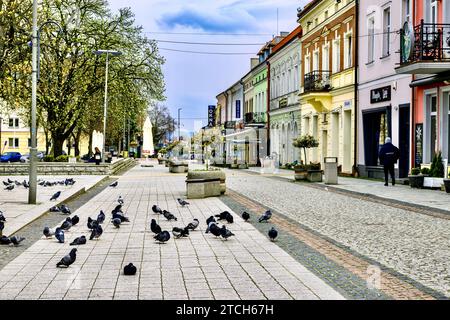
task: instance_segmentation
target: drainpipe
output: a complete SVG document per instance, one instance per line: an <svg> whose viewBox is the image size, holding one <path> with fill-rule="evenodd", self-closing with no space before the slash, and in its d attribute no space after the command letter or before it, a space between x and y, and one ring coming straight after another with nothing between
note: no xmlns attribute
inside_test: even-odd
<svg viewBox="0 0 450 320"><path fill-rule="evenodd" d="M228 95L227 91L224 92L225 100L225 118L224 129L225 133L223 141L223 156L224 160L223 161L225 167L227 160L226 138L227 130L225 124L227 123L228 119Z"/></svg>
<svg viewBox="0 0 450 320"><path fill-rule="evenodd" d="M354 62L355 60L355 67L354 101L355 101L354 106L355 113L354 118L355 116L354 127L354 164L353 164L355 175L359 176L359 173L357 169L357 163L358 129L359 110L358 107L358 77L359 55L359 51L355 45L354 47L355 57ZM356 24L355 31L355 39L354 43L357 45L359 37L359 0L355 0L355 8L356 14L355 12L356 21L355 26Z"/></svg>
<svg viewBox="0 0 450 320"><path fill-rule="evenodd" d="M270 113L269 115L270 107L270 96L271 80L270 67L270 63L271 62L267 61L267 95L266 93L267 99L266 113L267 121L266 119L267 125L266 123L267 128L266 132L267 132L266 136L267 142L267 147L266 151L267 155L271 155L271 144L270 133L271 135L270 128Z"/></svg>

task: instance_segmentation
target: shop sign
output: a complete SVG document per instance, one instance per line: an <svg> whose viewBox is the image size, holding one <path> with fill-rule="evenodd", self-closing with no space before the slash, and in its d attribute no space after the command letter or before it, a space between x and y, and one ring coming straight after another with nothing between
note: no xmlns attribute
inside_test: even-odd
<svg viewBox="0 0 450 320"><path fill-rule="evenodd" d="M371 90L371 94L370 98L371 104L388 101L392 100L391 99L391 86L388 86L384 87Z"/></svg>

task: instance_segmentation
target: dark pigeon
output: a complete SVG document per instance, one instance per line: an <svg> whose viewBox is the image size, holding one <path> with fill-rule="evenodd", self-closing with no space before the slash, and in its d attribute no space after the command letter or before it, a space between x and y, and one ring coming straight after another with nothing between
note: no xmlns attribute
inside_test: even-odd
<svg viewBox="0 0 450 320"><path fill-rule="evenodd" d="M4 186L8 186L11 184L9 182L3 181L2 181L4 185Z"/></svg>
<svg viewBox="0 0 450 320"><path fill-rule="evenodd" d="M274 241L278 235L278 231L273 227L268 231L268 235L271 241Z"/></svg>
<svg viewBox="0 0 450 320"><path fill-rule="evenodd" d="M76 215L74 215L71 219L72 226L73 226L79 223L80 220L78 216Z"/></svg>
<svg viewBox="0 0 450 320"><path fill-rule="evenodd" d="M214 216L211 216L206 220L207 228L205 232L205 233L209 233L210 229L209 231L209 228L211 224L211 223L215 223L216 222L216 218L215 220Z"/></svg>
<svg viewBox="0 0 450 320"><path fill-rule="evenodd" d="M158 205L153 205L152 207L152 211L155 213L162 214L163 211L161 209Z"/></svg>
<svg viewBox="0 0 450 320"><path fill-rule="evenodd" d="M188 224L187 227L190 230L195 230L199 225L199 220L197 219L193 219L193 221Z"/></svg>
<svg viewBox="0 0 450 320"><path fill-rule="evenodd" d="M12 184L8 186L3 190L7 190L10 191L14 189L16 187L14 186L16 185Z"/></svg>
<svg viewBox="0 0 450 320"><path fill-rule="evenodd" d="M100 224L102 224L104 221L106 217L105 213L101 210L97 217L97 222Z"/></svg>
<svg viewBox="0 0 450 320"><path fill-rule="evenodd" d="M11 242L10 238L6 236L1 236L0 239L0 245L9 245Z"/></svg>
<svg viewBox="0 0 450 320"><path fill-rule="evenodd" d="M187 227L183 228L173 227L172 232L175 238L186 237L189 235L189 229Z"/></svg>
<svg viewBox="0 0 450 320"><path fill-rule="evenodd" d="M68 231L72 226L71 218L69 217L62 223L61 228L62 229L66 231Z"/></svg>
<svg viewBox="0 0 450 320"><path fill-rule="evenodd" d="M55 200L57 200L61 194L61 191L59 191L55 193L50 199L50 201Z"/></svg>
<svg viewBox="0 0 450 320"><path fill-rule="evenodd" d="M76 258L76 254L77 250L76 248L73 248L68 255L64 256L57 264L56 266L59 267L68 267L75 262Z"/></svg>
<svg viewBox="0 0 450 320"><path fill-rule="evenodd" d="M177 218L172 214L166 210L163 210L163 214L164 216L168 221L173 220L177 221Z"/></svg>
<svg viewBox="0 0 450 320"><path fill-rule="evenodd" d="M12 181L9 177L7 180L9 184L11 184L15 181Z"/></svg>
<svg viewBox="0 0 450 320"><path fill-rule="evenodd" d="M113 219L119 218L121 221L122 222L129 222L129 219L121 214L117 213L114 212L112 216L112 220Z"/></svg>
<svg viewBox="0 0 450 320"><path fill-rule="evenodd" d="M64 235L64 231L60 228L56 228L55 233L55 237L60 243L64 243L65 238Z"/></svg>
<svg viewBox="0 0 450 320"><path fill-rule="evenodd" d="M94 229L93 228L90 236L90 240L97 239L102 235L103 231L102 227L100 226L102 225L97 225Z"/></svg>
<svg viewBox="0 0 450 320"><path fill-rule="evenodd" d="M109 186L114 188L117 187L118 183L118 181L116 181L111 184Z"/></svg>
<svg viewBox="0 0 450 320"><path fill-rule="evenodd" d="M242 214L242 218L245 219L243 220L247 222L249 220L250 216L251 215L247 212L245 210Z"/></svg>
<svg viewBox="0 0 450 320"><path fill-rule="evenodd" d="M121 222L122 222L120 218L114 218L113 220L112 218L112 222L114 226L114 227L119 228L120 228Z"/></svg>
<svg viewBox="0 0 450 320"><path fill-rule="evenodd" d="M155 219L152 219L151 221L150 228L153 233L157 234L161 233L162 230L160 226L157 224Z"/></svg>
<svg viewBox="0 0 450 320"><path fill-rule="evenodd" d="M52 212L61 212L61 211L60 207L56 206L52 206L54 207L51 207L49 211Z"/></svg>
<svg viewBox="0 0 450 320"><path fill-rule="evenodd" d="M0 211L0 221L5 222L6 222L6 218L4 216L3 212Z"/></svg>
<svg viewBox="0 0 450 320"><path fill-rule="evenodd" d="M211 222L208 227L209 232L211 232L214 236L218 237L222 235L221 229L215 222Z"/></svg>
<svg viewBox="0 0 450 320"><path fill-rule="evenodd" d="M93 218L88 217L87 227L91 230L98 225L98 221L96 220L91 219Z"/></svg>
<svg viewBox="0 0 450 320"><path fill-rule="evenodd" d="M123 213L122 210L122 205L121 204L117 205L113 210L112 213L119 213L117 212Z"/></svg>
<svg viewBox="0 0 450 320"><path fill-rule="evenodd" d="M15 236L15 235L10 238L11 242L12 243L17 246L18 245L24 240L25 240L25 238L20 236Z"/></svg>
<svg viewBox="0 0 450 320"><path fill-rule="evenodd" d="M224 224L220 230L221 234L220 234L223 238L227 240L230 237L235 235L230 231L230 230L225 227L225 226Z"/></svg>
<svg viewBox="0 0 450 320"><path fill-rule="evenodd" d="M50 227L45 227L43 231L44 236L47 238L49 238L53 236L54 234L55 236L55 231L49 228Z"/></svg>
<svg viewBox="0 0 450 320"><path fill-rule="evenodd" d="M83 234L83 236L75 238L70 244L71 246L76 245L82 245L86 244L87 241L85 236Z"/></svg>
<svg viewBox="0 0 450 320"><path fill-rule="evenodd" d="M0 236L5 226L4 222L2 221L0 221Z"/></svg>
<svg viewBox="0 0 450 320"><path fill-rule="evenodd" d="M258 220L259 222L263 222L264 221L269 222L267 221L271 218L272 214L270 210L267 210Z"/></svg>
<svg viewBox="0 0 450 320"><path fill-rule="evenodd" d="M178 203L182 206L184 207L185 206L190 204L190 203L182 199L178 198L177 199Z"/></svg>
<svg viewBox="0 0 450 320"><path fill-rule="evenodd" d="M137 268L131 263L130 263L124 267L124 275L135 275L137 271Z"/></svg>
<svg viewBox="0 0 450 320"><path fill-rule="evenodd" d="M71 212L69 208L64 204L63 203L60 207L61 212L65 214L71 214Z"/></svg>
<svg viewBox="0 0 450 320"><path fill-rule="evenodd" d="M170 238L170 233L167 231L163 231L160 233L153 237L155 238L153 239L155 239L161 243L167 242Z"/></svg>

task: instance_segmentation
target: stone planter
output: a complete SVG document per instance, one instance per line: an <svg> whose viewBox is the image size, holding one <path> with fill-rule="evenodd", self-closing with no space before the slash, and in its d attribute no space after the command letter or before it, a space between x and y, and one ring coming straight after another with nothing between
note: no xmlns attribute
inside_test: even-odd
<svg viewBox="0 0 450 320"><path fill-rule="evenodd" d="M238 169L248 169L248 165L246 164L239 164L238 167Z"/></svg>
<svg viewBox="0 0 450 320"><path fill-rule="evenodd" d="M433 188L431 189L439 188L439 190L444 183L444 179L442 178L428 177L424 177L424 180L423 187Z"/></svg>
<svg viewBox="0 0 450 320"><path fill-rule="evenodd" d="M239 165L234 163L233 163L231 164L230 165L230 169L238 169L239 167Z"/></svg>
<svg viewBox="0 0 450 320"><path fill-rule="evenodd" d="M165 165L166 159L160 158L158 158L158 164L160 164Z"/></svg>
<svg viewBox="0 0 450 320"><path fill-rule="evenodd" d="M296 166L294 167L295 173L295 180L297 181L306 180L307 178L308 170L301 166Z"/></svg>
<svg viewBox="0 0 450 320"><path fill-rule="evenodd" d="M226 175L224 171L220 170L211 170L209 171L188 171L187 178L188 180L195 179L193 180L200 179L219 179L220 185L220 194L224 194L226 191Z"/></svg>
<svg viewBox="0 0 450 320"><path fill-rule="evenodd" d="M308 170L307 173L307 180L310 182L322 182L322 170Z"/></svg>
<svg viewBox="0 0 450 320"><path fill-rule="evenodd" d="M187 162L179 161L173 162L175 161L170 161L168 162L169 166L169 172L174 173L183 173L188 172L188 164Z"/></svg>
<svg viewBox="0 0 450 320"><path fill-rule="evenodd" d="M423 188L424 184L424 178L426 178L422 175L410 175L408 176L409 182L409 184L411 188Z"/></svg>
<svg viewBox="0 0 450 320"><path fill-rule="evenodd" d="M450 193L450 179L444 179L444 184L446 193Z"/></svg>

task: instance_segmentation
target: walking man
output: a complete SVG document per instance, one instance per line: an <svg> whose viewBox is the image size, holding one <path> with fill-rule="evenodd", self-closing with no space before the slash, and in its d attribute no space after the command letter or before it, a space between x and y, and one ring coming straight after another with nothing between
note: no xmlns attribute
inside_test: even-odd
<svg viewBox="0 0 450 320"><path fill-rule="evenodd" d="M385 143L381 148L379 152L379 158L381 163L384 167L385 182L384 186L388 186L388 179L390 174L392 181L392 185L395 186L395 175L394 166L397 162L400 156L400 152L398 148L394 146L391 142L391 138L387 137L385 140Z"/></svg>

